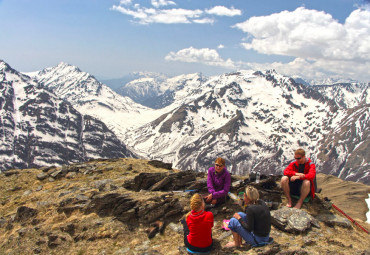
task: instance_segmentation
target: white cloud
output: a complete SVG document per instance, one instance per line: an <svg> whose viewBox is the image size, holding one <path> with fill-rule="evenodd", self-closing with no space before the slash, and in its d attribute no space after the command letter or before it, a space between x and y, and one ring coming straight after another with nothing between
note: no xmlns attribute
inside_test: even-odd
<svg viewBox="0 0 370 255"><path fill-rule="evenodd" d="M202 19L194 19L193 21L194 23L203 24L212 24L216 21L213 19L208 18L204 18Z"/></svg>
<svg viewBox="0 0 370 255"><path fill-rule="evenodd" d="M176 3L172 1L164 0L151 0L151 3L154 7L159 8L163 6L174 5L176 5Z"/></svg>
<svg viewBox="0 0 370 255"><path fill-rule="evenodd" d="M132 17L140 24L162 23L165 24L191 23L204 24L212 24L215 22L215 18L204 17L208 14L223 16L230 16L241 15L241 11L236 9L233 7L230 9L223 6L217 6L205 11L197 9L194 10L177 8L169 9L161 9L161 7L171 5L176 5L175 1L165 0L151 0L151 4L156 8L141 7L138 3L134 4L132 0L121 0L120 5L113 5L110 9ZM127 7L132 4L134 6Z"/></svg>
<svg viewBox="0 0 370 255"><path fill-rule="evenodd" d="M213 66L219 66L232 69L236 67L233 61L229 59L225 60L222 59L219 55L217 51L213 49L205 48L198 49L191 47L176 51L178 52L170 52L165 58L165 60L170 61L176 61L192 63L200 63Z"/></svg>
<svg viewBox="0 0 370 255"><path fill-rule="evenodd" d="M140 9L135 11L133 10L128 9L121 6L117 6L115 5L110 9L112 10L120 12L124 14L126 14L133 17L134 18L142 20L145 20L148 16L148 14L144 11Z"/></svg>
<svg viewBox="0 0 370 255"><path fill-rule="evenodd" d="M292 64L305 63L305 68L309 67L312 71L312 74L331 73L336 73L345 75L364 76L358 70L369 70L370 62L370 11L365 9L354 10L342 25L329 14L315 10L309 10L301 7L291 12L285 11L267 16L253 17L241 23L236 24L235 27L248 34L247 42L241 44L246 50L254 50L263 54L271 54L292 56L297 59L283 67L282 64L275 63L280 69L291 70L296 69Z"/></svg>
<svg viewBox="0 0 370 255"><path fill-rule="evenodd" d="M219 49L221 49L225 48L225 46L221 44L220 45L219 44L217 48Z"/></svg>
<svg viewBox="0 0 370 255"><path fill-rule="evenodd" d="M119 6L114 5L111 9L133 17L133 18L138 19L139 24L162 23L166 24L185 23L191 23L193 19L197 19L202 15L203 11L199 10L174 9L169 9L159 10L161 9L148 8L137 6L135 10L129 9Z"/></svg>
<svg viewBox="0 0 370 255"><path fill-rule="evenodd" d="M132 1L133 0L121 0L120 3L122 5L131 5Z"/></svg>
<svg viewBox="0 0 370 255"><path fill-rule="evenodd" d="M241 10L236 9L233 7L230 8L230 9L224 6L216 6L210 9L206 10L206 13L214 15L223 16L239 16L242 14Z"/></svg>

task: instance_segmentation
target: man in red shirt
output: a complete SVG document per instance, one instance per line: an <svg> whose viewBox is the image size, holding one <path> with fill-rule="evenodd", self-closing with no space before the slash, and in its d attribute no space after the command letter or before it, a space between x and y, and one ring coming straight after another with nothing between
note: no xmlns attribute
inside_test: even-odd
<svg viewBox="0 0 370 255"><path fill-rule="evenodd" d="M315 165L310 159L305 157L305 151L302 149L297 149L295 152L295 161L291 162L288 166L284 171L284 175L281 181L281 186L288 201L287 207L292 207L292 202L291 195L295 195L299 197L297 203L294 208L300 209L302 205L305 198L311 193L311 197L314 198L315 194L315 185L314 181L316 176L316 172Z"/></svg>

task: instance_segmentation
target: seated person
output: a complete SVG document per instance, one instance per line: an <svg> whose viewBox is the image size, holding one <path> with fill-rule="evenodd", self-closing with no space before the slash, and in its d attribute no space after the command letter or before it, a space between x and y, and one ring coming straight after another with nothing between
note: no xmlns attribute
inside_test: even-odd
<svg viewBox="0 0 370 255"><path fill-rule="evenodd" d="M269 235L271 228L271 218L270 211L266 204L261 200L259 200L259 194L257 189L251 186L247 186L245 190L244 196L244 200L246 207L245 213L241 212L235 213L230 220L228 227L232 232L233 237L234 241L227 244L226 247L240 247L243 238L248 244L254 245L258 245L269 241Z"/></svg>
<svg viewBox="0 0 370 255"><path fill-rule="evenodd" d="M310 159L305 157L305 151L302 149L296 149L294 157L295 161L291 162L288 166L284 171L284 175L281 180L281 186L288 201L287 207L292 207L292 202L291 195L295 195L299 197L299 199L294 207L295 208L300 209L302 205L305 198L311 193L313 199L315 195L315 182L316 172L315 165Z"/></svg>
<svg viewBox="0 0 370 255"><path fill-rule="evenodd" d="M208 169L207 186L209 194L205 198L205 203L210 203L214 205L226 202L226 197L230 189L231 181L231 177L225 165L225 160L222 158L217 158L215 162L215 167L211 167Z"/></svg>
<svg viewBox="0 0 370 255"><path fill-rule="evenodd" d="M214 224L214 217L212 212L204 211L205 206L205 202L200 194L196 193L192 197L190 201L191 211L186 215L185 220L181 220L184 228L184 243L187 248L194 252L207 252L211 250L213 245L212 234L212 228Z"/></svg>

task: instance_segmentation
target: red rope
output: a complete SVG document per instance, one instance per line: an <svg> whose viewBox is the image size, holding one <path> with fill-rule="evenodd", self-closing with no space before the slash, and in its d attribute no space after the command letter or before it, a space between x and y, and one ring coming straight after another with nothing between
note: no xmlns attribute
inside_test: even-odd
<svg viewBox="0 0 370 255"><path fill-rule="evenodd" d="M349 216L336 206L337 205L332 204L333 207L345 216L353 223L359 227L365 232L368 234L369 234L369 232L359 224L355 221Z"/></svg>

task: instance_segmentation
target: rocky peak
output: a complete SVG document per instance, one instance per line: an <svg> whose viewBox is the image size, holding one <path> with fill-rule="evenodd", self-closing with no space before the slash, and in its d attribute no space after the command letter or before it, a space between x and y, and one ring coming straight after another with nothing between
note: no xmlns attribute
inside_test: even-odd
<svg viewBox="0 0 370 255"><path fill-rule="evenodd" d="M133 155L117 138L107 127L104 123L90 116L81 114L68 102L59 98L54 94L29 77L14 70L4 64L0 85L1 94L0 101L1 126L0 133L0 170L15 168L38 167L50 164L60 165L73 162L84 161L90 158L103 157L119 157Z"/></svg>

